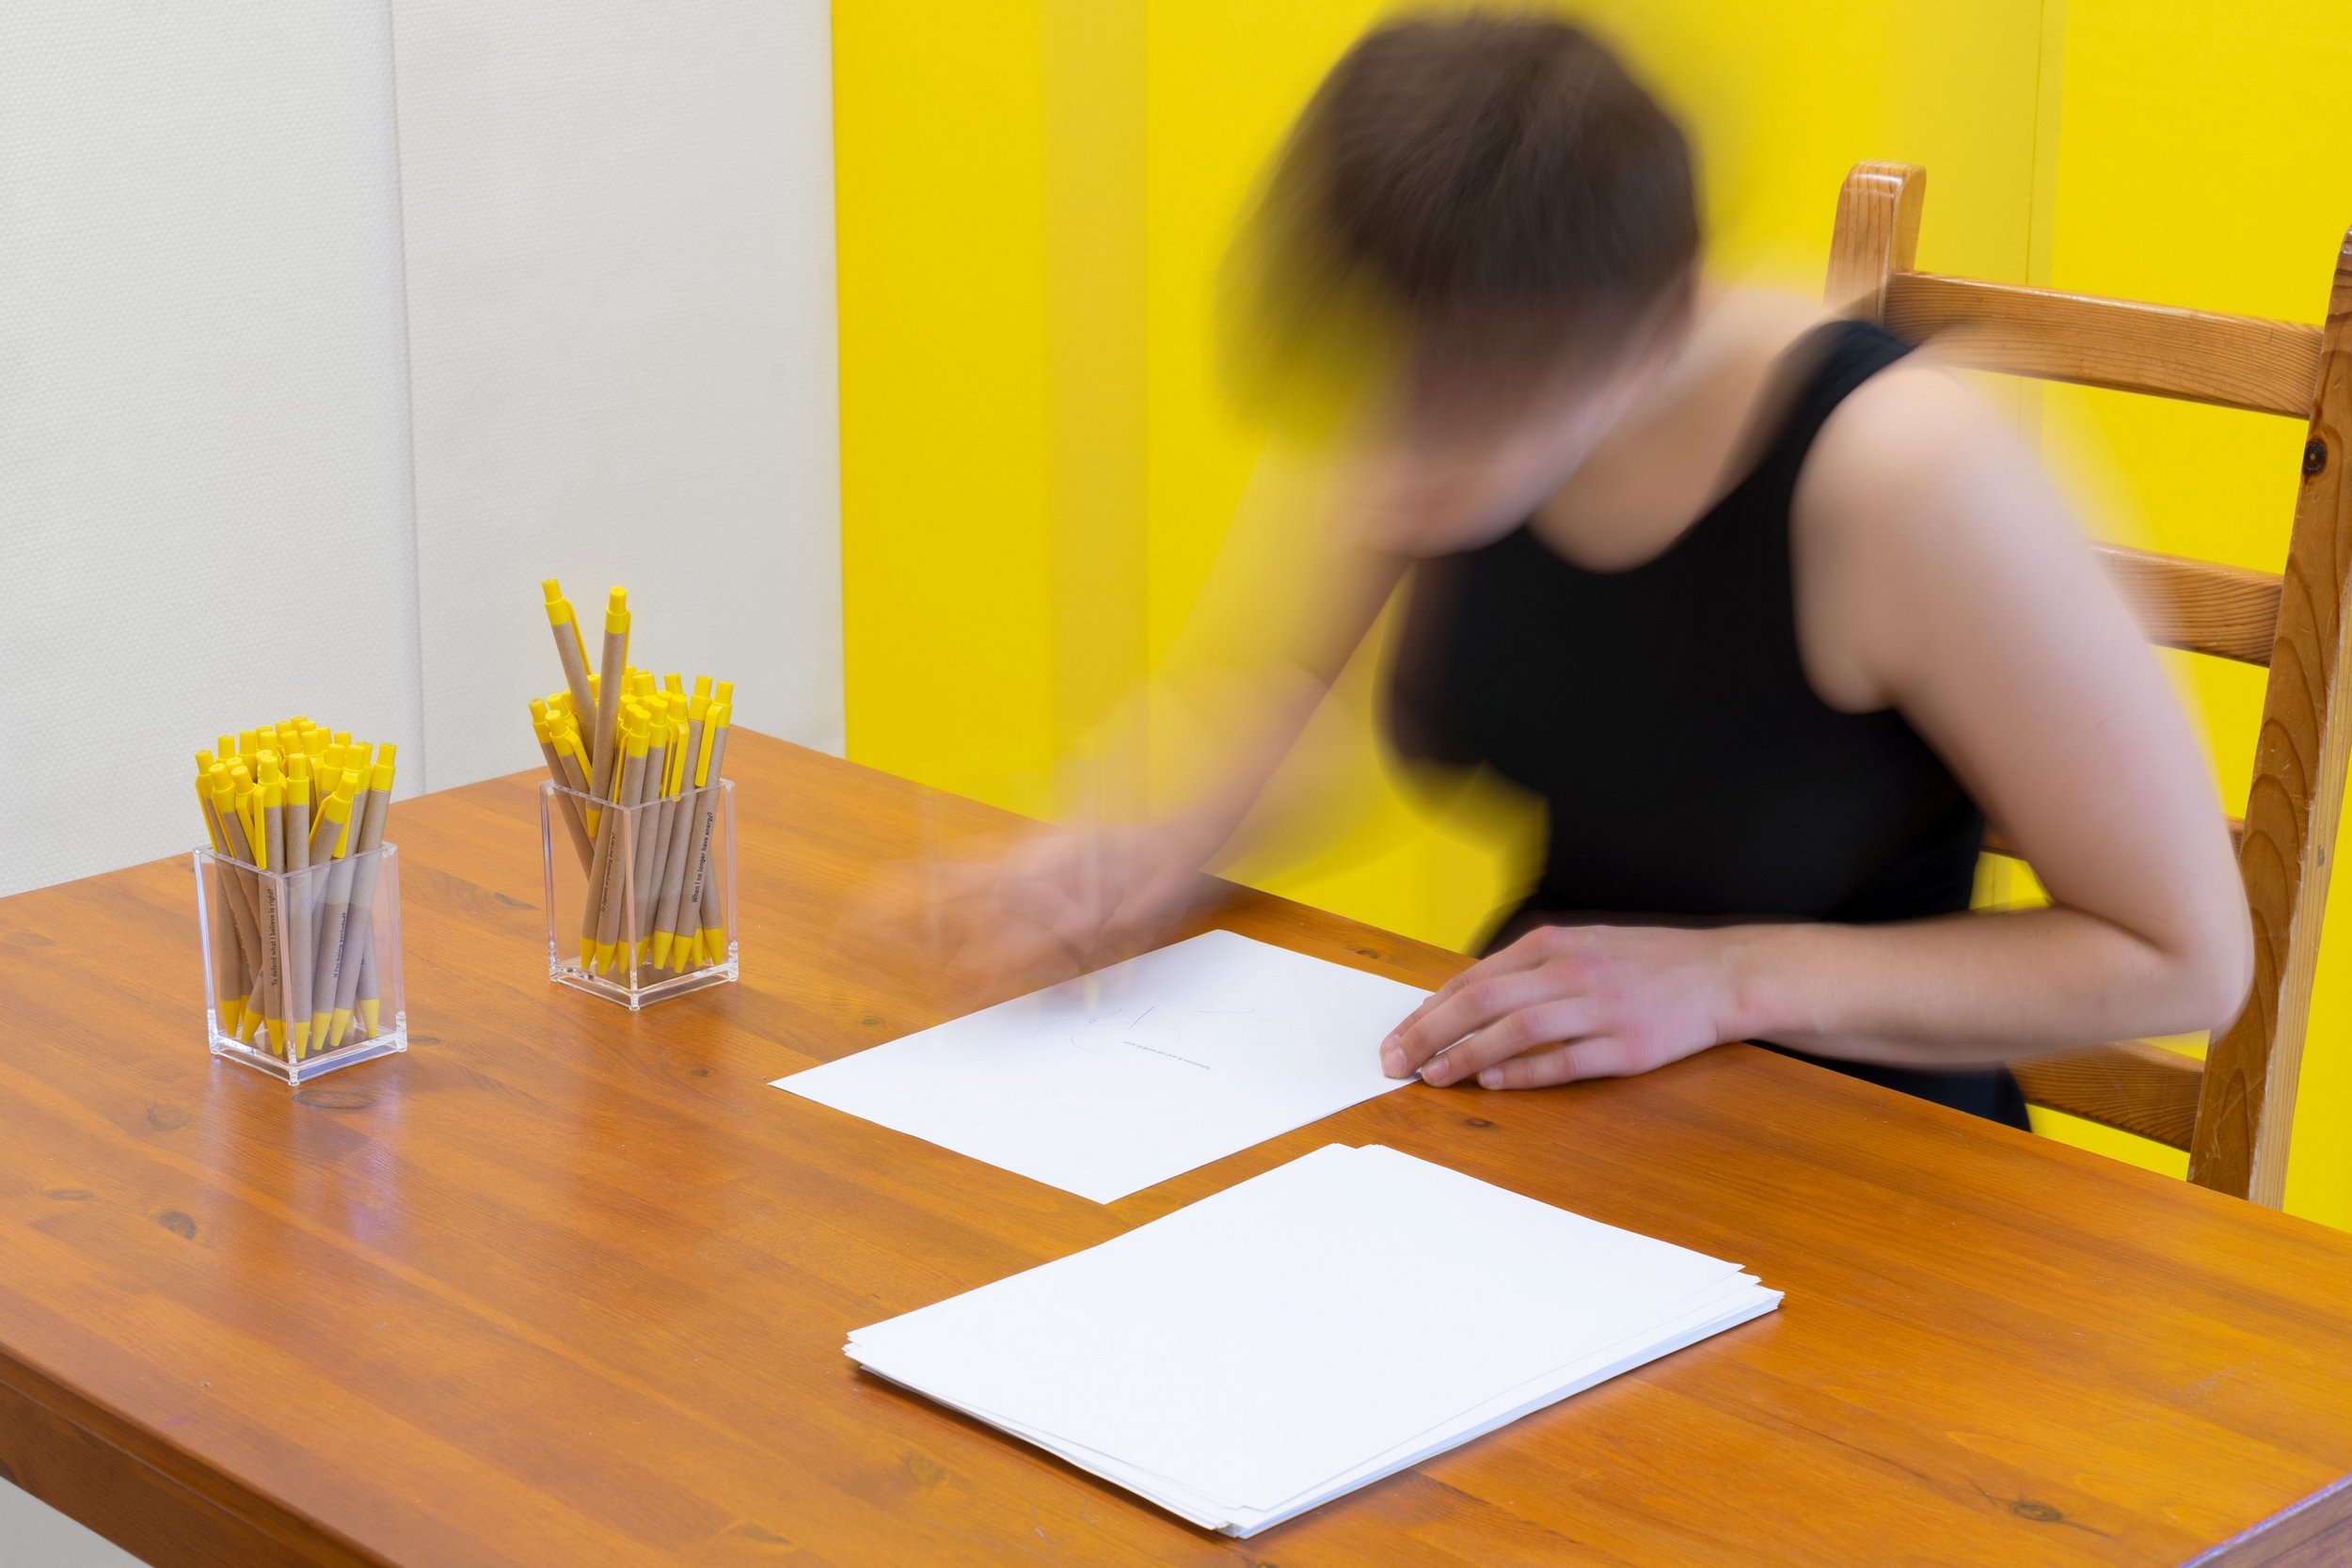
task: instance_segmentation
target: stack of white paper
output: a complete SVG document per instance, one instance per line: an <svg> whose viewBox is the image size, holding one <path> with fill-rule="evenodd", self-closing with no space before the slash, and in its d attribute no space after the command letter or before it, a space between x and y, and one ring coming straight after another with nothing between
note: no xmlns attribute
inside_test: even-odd
<svg viewBox="0 0 2352 1568"><path fill-rule="evenodd" d="M1385 1148L1332 1145L1098 1246L851 1334L847 1353L864 1367L1057 1454L1199 1525L1245 1537L1661 1355L1772 1309L1781 1297L1733 1264L1610 1227Z"/></svg>
<svg viewBox="0 0 2352 1568"><path fill-rule="evenodd" d="M774 1082L775 1086L1104 1203L1406 1085L1382 1072L1379 1043L1429 993L1403 983L1217 930Z"/></svg>

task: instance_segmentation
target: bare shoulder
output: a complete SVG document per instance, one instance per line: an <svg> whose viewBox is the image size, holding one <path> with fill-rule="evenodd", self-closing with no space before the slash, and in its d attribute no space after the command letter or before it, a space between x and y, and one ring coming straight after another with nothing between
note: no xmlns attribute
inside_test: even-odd
<svg viewBox="0 0 2352 1568"><path fill-rule="evenodd" d="M1894 503L1996 472L2014 479L2038 474L2038 467L2003 414L1923 350L1909 356L1862 383L1834 409L1817 437L1801 477L1796 502L1806 514L1879 515ZM1916 516L1915 509L1905 505L1897 511Z"/></svg>
<svg viewBox="0 0 2352 1568"><path fill-rule="evenodd" d="M1791 528L1801 634L1807 668L1823 698L1844 708L1895 705L1923 662L1941 657L1935 637L1975 624L2021 627L2102 589L2086 542L2069 508L2002 412L1925 354L1911 356L1865 381L1830 415L1807 457L1793 498Z"/></svg>

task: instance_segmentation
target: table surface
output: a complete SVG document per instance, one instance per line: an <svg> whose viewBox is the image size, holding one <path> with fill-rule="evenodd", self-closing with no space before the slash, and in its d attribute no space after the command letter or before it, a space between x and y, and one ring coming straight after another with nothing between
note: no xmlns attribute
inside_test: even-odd
<svg viewBox="0 0 2352 1568"><path fill-rule="evenodd" d="M2335 1562L2352 1543L2352 1238L1740 1046L1717 1050L1641 1079L1513 1096L1414 1085L1109 1206L1097 1205L776 1091L769 1080L940 1021L952 1006L922 966L848 916L881 863L915 854L929 833L1003 835L1013 819L819 754L738 732L742 982L633 1015L547 982L533 784L519 774L398 805L411 1053L293 1089L203 1052L191 872L166 861L0 902L0 1472L159 1564L1059 1563L2178 1563L2232 1540L2210 1562ZM1330 1141L1381 1142L1603 1220L1740 1261L1788 1295L1781 1309L1244 1543L1198 1531L1057 1462L853 1370L845 1332L1093 1243ZM1243 893L1213 923L1379 973L1433 985L1463 959L1277 899ZM1477 1323L1398 1324L1397 1354L1426 1334L1477 1333Z"/></svg>

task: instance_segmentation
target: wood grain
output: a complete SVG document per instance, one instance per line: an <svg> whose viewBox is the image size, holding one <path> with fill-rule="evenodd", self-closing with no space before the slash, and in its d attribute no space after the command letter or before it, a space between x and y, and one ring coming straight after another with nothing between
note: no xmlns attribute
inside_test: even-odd
<svg viewBox="0 0 2352 1568"><path fill-rule="evenodd" d="M2352 486L2345 479L2352 440L2352 232L2347 232L2337 258L2281 599L2239 859L2254 922L2256 973L2253 996L2245 1011L2209 1051L2190 1179L2274 1205L2282 1200L2295 1100L2352 732L2352 690L2344 680L2345 596L2352 575Z"/></svg>
<svg viewBox="0 0 2352 1568"><path fill-rule="evenodd" d="M1883 320L1890 278L1913 267L1925 192L1926 171L1916 166L1887 162L1867 162L1855 165L1842 184L1835 218L1830 266L1824 300L1833 310L1870 320Z"/></svg>
<svg viewBox="0 0 2352 1568"><path fill-rule="evenodd" d="M1756 1050L1725 1047L1641 1079L1511 1096L1413 1086L1110 1206L1092 1204L778 1092L767 1081L939 1021L962 1005L908 948L855 916L927 836L1000 842L1012 818L738 730L743 982L634 1015L547 983L534 793L516 776L398 806L412 1051L297 1091L203 1054L190 870L169 861L0 902L0 1461L28 1488L163 1564L358 1562L434 1568L637 1564L2173 1564L2250 1529L2218 1562L2253 1562L2286 1510L2315 1538L2352 1514L2331 1484L2352 1469L2352 1238ZM1243 1544L1200 1533L1024 1447L859 1374L840 1353L846 1331L1096 1243L1329 1141L1382 1142L1582 1212L1740 1261L1789 1294L1782 1310ZM1428 985L1466 960L1261 895L1235 895L1220 923L1311 953ZM171 1550L153 1544L158 1498L173 1498ZM1400 1355L1421 1336L1476 1324L1399 1324Z"/></svg>
<svg viewBox="0 0 2352 1568"><path fill-rule="evenodd" d="M2280 575L2113 546L2098 545L2093 549L2134 610L2148 640L2157 644L2266 667L2270 661L2278 626L2282 580Z"/></svg>
<svg viewBox="0 0 2352 1568"><path fill-rule="evenodd" d="M2012 1070L2029 1101L2187 1151L2192 1146L2202 1070L2199 1060L2148 1042L2133 1041L2104 1046L2092 1051L2012 1064Z"/></svg>
<svg viewBox="0 0 2352 1568"><path fill-rule="evenodd" d="M1892 331L1915 343L1933 340L1943 356L1968 367L2301 418L2308 416L2319 368L2320 332L2308 325L2027 288L2016 285L1905 271L1886 281L1881 321Z"/></svg>

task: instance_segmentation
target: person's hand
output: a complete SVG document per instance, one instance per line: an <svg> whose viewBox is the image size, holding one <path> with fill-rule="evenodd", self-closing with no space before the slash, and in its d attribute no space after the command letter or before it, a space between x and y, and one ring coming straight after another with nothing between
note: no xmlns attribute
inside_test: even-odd
<svg viewBox="0 0 2352 1568"><path fill-rule="evenodd" d="M1639 1074L1736 1037L1724 1031L1731 1015L1728 946L1724 932L1665 927L1543 927L1455 975L1397 1026L1382 1045L1382 1068L1393 1078L1418 1073L1426 1084L1442 1085L1472 1079L1486 1088L1529 1088L1588 1078Z"/></svg>
<svg viewBox="0 0 2352 1568"><path fill-rule="evenodd" d="M1154 824L1047 829L1028 837L997 861L941 867L931 880L941 957L948 979L961 988L1013 994L1102 967L1148 948L1195 904L1206 883L1182 832Z"/></svg>

